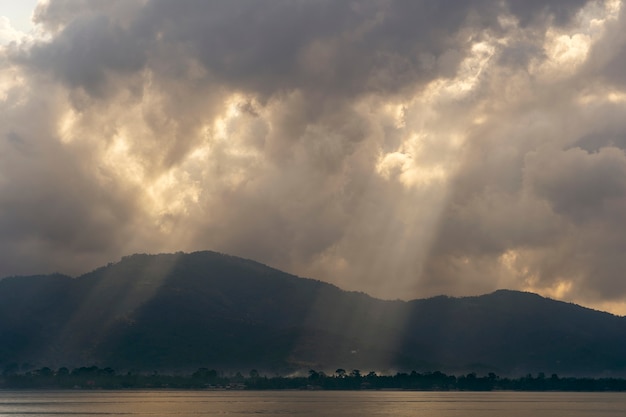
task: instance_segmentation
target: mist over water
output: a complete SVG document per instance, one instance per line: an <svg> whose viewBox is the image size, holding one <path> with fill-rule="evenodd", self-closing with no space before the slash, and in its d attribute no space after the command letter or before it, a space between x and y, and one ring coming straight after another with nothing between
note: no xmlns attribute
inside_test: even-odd
<svg viewBox="0 0 626 417"><path fill-rule="evenodd" d="M478 417L500 416L521 417L530 416L537 417L586 416L621 417L626 407L626 393L553 393L491 392L487 393L467 392L428 392L386 391L351 392L294 391L268 392L238 391L100 391L96 392L74 391L1 391L0 396L0 416L35 417L54 415L90 416L95 415L135 415L164 417L171 416L212 416L216 415L237 416L261 415L272 416L375 416Z"/></svg>

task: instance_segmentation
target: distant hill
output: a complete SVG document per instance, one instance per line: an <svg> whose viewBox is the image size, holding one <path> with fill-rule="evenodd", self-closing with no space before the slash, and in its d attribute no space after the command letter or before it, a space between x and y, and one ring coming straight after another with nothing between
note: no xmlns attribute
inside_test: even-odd
<svg viewBox="0 0 626 417"><path fill-rule="evenodd" d="M493 373L508 375L542 372L563 375L626 376L626 318L540 297L535 294L503 290L477 297L452 298L443 296L410 302L377 300L363 293L347 292L327 283L296 277L253 261L211 252L197 252L188 254L134 255L76 278L59 275L9 277L0 281L0 369L36 366L67 367L95 365L149 371L190 371L201 367L238 370L256 369L283 373L311 369L333 371L338 368L382 371L403 370Z"/></svg>

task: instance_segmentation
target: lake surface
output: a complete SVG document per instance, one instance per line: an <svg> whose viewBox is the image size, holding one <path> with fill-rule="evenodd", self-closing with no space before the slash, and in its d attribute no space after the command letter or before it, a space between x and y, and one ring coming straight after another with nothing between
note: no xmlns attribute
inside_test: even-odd
<svg viewBox="0 0 626 417"><path fill-rule="evenodd" d="M0 416L71 416L75 417L86 416L232 416L358 416L487 417L491 416L524 417L574 417L581 416L604 417L623 417L626 412L626 393L564 393L490 392L485 393L461 392L355 391L327 391L0 391Z"/></svg>

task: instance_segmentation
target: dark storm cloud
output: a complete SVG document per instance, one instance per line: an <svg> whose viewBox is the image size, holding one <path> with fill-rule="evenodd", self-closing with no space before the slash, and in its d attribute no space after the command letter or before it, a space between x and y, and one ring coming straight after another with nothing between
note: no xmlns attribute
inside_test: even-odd
<svg viewBox="0 0 626 417"><path fill-rule="evenodd" d="M626 198L626 158L622 149L614 148L601 148L597 153L592 154L577 148L556 152L546 151L540 154L529 155L526 166L528 179L537 195L546 199L557 213L566 215L578 223L606 218L603 214L604 209L613 202L617 202Z"/></svg>
<svg viewBox="0 0 626 417"><path fill-rule="evenodd" d="M589 3L585 0L563 1L554 1L528 0L523 2L515 1L510 1L506 3L514 15L518 17L522 25L530 24L538 20L542 20L548 18L553 18L556 25L566 25L584 4Z"/></svg>
<svg viewBox="0 0 626 417"><path fill-rule="evenodd" d="M624 10L622 3L577 1L397 0L356 2L312 1L108 1L62 0L39 4L34 18L46 37L3 47L0 80L1 115L0 220L2 256L0 275L50 270L77 273L128 253L212 249L250 257L302 275L308 275L381 296L410 298L438 294L468 295L504 287L528 289L563 298L594 303L621 299L626 290L618 280L626 225L620 215L626 196L623 120ZM23 262L33 252L37 262Z"/></svg>
<svg viewBox="0 0 626 417"><path fill-rule="evenodd" d="M140 70L145 62L145 52L143 47L134 36L106 15L93 15L70 22L51 42L44 45L37 45L29 50L31 66L40 70L49 71L70 87L82 87L90 93L96 95L106 94L106 81L108 72L123 73L128 73Z"/></svg>
<svg viewBox="0 0 626 417"><path fill-rule="evenodd" d="M222 82L229 82L232 88L243 88L266 94L289 89L323 90L327 94L362 94L368 92L392 93L421 80L454 75L458 63L470 45L460 30L499 30L498 14L508 10L525 24L547 25L545 21L551 15L558 24L566 24L585 1L544 1L500 3L489 1L397 1L374 2L286 1L253 2L239 1L151 1L140 7L141 2L112 2L95 7L84 0L51 1L38 9L35 18L40 24L59 31L49 43L36 47L31 51L35 66L48 68L72 86L81 86L91 91L101 83L106 71L126 72L141 70L147 56L169 48L183 48ZM430 57L437 62L434 66L428 62ZM163 59L178 57L164 55Z"/></svg>

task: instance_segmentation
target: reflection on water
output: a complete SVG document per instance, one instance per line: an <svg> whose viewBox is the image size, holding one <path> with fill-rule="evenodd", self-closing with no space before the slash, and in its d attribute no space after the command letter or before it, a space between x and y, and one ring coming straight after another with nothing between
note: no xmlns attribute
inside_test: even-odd
<svg viewBox="0 0 626 417"><path fill-rule="evenodd" d="M547 393L493 392L484 393L462 392L421 392L359 391L355 392L303 391L238 391L234 392L214 391L0 391L0 416L26 416L30 417L60 415L82 416L105 415L158 416L246 416L253 415L276 416L366 416L483 417L488 416L533 417L582 416L623 417L626 406L626 393Z"/></svg>

